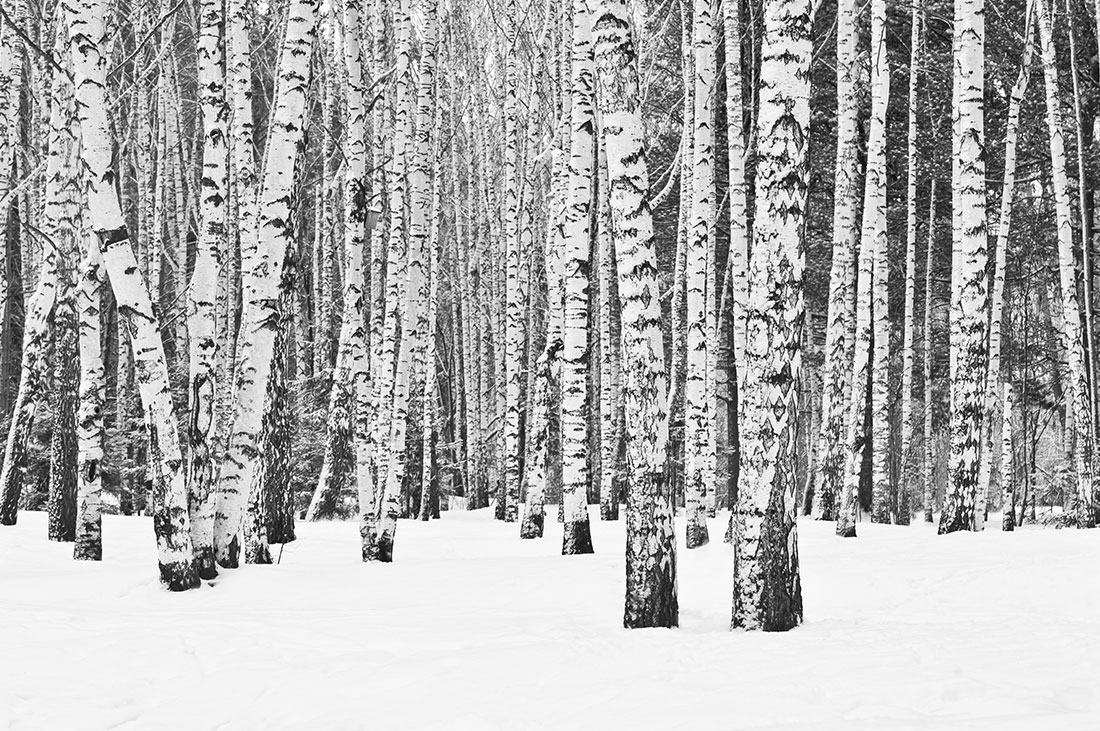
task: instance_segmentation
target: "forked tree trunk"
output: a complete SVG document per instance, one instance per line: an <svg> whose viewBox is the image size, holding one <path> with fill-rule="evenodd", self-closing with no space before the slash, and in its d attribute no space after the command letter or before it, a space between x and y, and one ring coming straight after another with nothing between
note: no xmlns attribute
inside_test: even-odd
<svg viewBox="0 0 1100 731"><path fill-rule="evenodd" d="M278 303L284 263L293 241L290 228L290 196L304 131L303 124L309 75L309 61L316 32L317 0L293 0L287 10L287 28L279 60L275 101L268 138L268 154L259 206L256 248L243 271L243 311L238 347L238 363L234 387L235 413L219 477L220 487L215 525L216 562L224 568L237 568L242 546L241 532L247 499L259 461L259 438L279 321Z"/></svg>

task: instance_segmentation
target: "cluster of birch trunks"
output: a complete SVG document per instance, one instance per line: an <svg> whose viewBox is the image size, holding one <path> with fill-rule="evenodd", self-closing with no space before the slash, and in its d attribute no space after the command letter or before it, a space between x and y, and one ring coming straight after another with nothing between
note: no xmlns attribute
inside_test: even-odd
<svg viewBox="0 0 1100 731"><path fill-rule="evenodd" d="M393 561L398 519L490 506L525 539L542 538L547 507L562 522L564 555L621 549L593 545L589 505L610 521L626 506L626 627L677 625L675 515L682 514L688 549L709 543L708 518L730 507L726 539L734 544L732 626L784 630L802 621L796 526L800 509L852 536L863 511L874 521L907 523L916 509L930 522L940 501L940 532L979 529L998 500L1008 530L1025 514L1043 415L1060 410L1072 518L1080 527L1096 523L1092 446L1097 433L1091 217L1075 46L1071 48L1075 125L1066 123L1057 46L1062 30L1054 0L1030 0L1020 10L1019 74L1008 96L999 211L988 194L984 0L955 0L953 35L923 0L905 6L800 0L282 0L148 0L10 0L0 16L0 203L6 221L1 379L8 434L0 479L0 523L13 524L42 463L51 539L75 541L75 558L101 559L103 513L143 511L153 515L162 581L173 591L196 587L223 569L272 561L270 545L294 540L294 519L357 518L363 561ZM1056 242L1051 286L1006 285L1021 118L1035 49L1041 61ZM948 401L942 471L933 414L936 211L951 203ZM1004 303L1022 300L1018 314L1047 322L1058 356L1051 388L1035 388L1026 339L1037 327L1012 323ZM921 142L945 119L950 184L939 184ZM893 19L908 25L908 95L890 94L900 49L886 30ZM52 424L45 458L36 449L36 417ZM1014 343L1014 370L1002 366L1002 329ZM892 275L891 241L904 251L903 276ZM826 138L831 175L812 171ZM904 227L888 226L891 205L904 201ZM837 93L826 105L816 101L824 77ZM905 119L903 146L887 118ZM823 271L824 298L806 284ZM942 76L952 92L935 97Z"/></svg>

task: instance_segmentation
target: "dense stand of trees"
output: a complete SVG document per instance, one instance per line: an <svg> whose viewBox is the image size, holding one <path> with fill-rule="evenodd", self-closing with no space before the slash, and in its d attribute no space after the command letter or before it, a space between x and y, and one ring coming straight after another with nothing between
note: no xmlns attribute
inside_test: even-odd
<svg viewBox="0 0 1100 731"><path fill-rule="evenodd" d="M243 563L271 562L270 544L295 540L294 520L357 519L364 562L399 558L398 520L490 506L526 540L543 537L547 511L563 524L563 555L621 549L594 543L590 521L626 519L626 627L677 625L675 514L683 512L688 550L707 544L716 510L730 508L726 540L734 544L732 626L783 631L802 621L796 515L835 522L838 536L855 536L861 515L879 523L939 520L939 531L980 530L999 508L1004 531L1037 520L1091 528L1100 516L1094 477L1098 425L1095 233L1100 10L1089 3L1022 0L986 15L984 1L632 0L332 0L132 2L121 0L10 0L0 15L0 308L0 414L7 432L0 479L0 522L13 525L21 508L47 508L51 540L74 541L76 559L101 559L103 513L153 515L162 582L183 591Z"/></svg>

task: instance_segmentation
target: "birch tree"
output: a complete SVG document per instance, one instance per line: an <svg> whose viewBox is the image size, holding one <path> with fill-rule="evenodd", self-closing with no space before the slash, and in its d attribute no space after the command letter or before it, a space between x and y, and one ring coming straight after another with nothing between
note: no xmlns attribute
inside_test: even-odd
<svg viewBox="0 0 1100 731"><path fill-rule="evenodd" d="M709 351L712 336L707 300L708 290L713 288L708 267L713 212L714 162L712 88L715 78L715 60L713 22L713 4L711 0L695 0L693 13L694 105L693 163L691 193L691 216L688 236L686 282L687 290L687 362L685 442L685 486L686 544L689 549L704 545L709 541L706 522L706 497L708 488L713 489L716 456L712 450L713 403L707 388L710 362Z"/></svg>
<svg viewBox="0 0 1100 731"><path fill-rule="evenodd" d="M1069 370L1069 387L1066 394L1067 411L1072 411L1076 443L1073 454L1077 493L1077 519L1079 527L1093 526L1095 522L1093 499L1092 450L1090 429L1091 419L1086 361L1077 288L1077 268L1073 248L1072 207L1061 118L1058 71L1053 34L1052 8L1049 0L1036 0L1041 54L1044 73L1046 105L1046 120L1049 134L1052 180L1054 192L1058 245L1058 270Z"/></svg>
<svg viewBox="0 0 1100 731"><path fill-rule="evenodd" d="M838 0L837 21L837 146L834 189L833 234L821 410L821 428L818 447L820 474L814 493L812 514L818 520L836 520L846 467L847 440L846 425L852 416L849 410L849 388L854 349L854 342L850 333L856 305L855 289L856 213L858 205L859 156L857 127L860 118L856 80L858 33L855 23L856 0Z"/></svg>
<svg viewBox="0 0 1100 731"><path fill-rule="evenodd" d="M190 376L190 403L188 467L189 501L192 537L197 571L202 578L214 578L217 572L214 557L213 526L217 495L213 490L215 467L212 451L217 400L217 364L219 345L217 339L216 301L218 293L218 276L225 246L228 152L226 142L225 60L222 37L225 27L223 0L202 0L198 49L198 75L203 126L203 148L200 205L201 231L195 251L194 270L187 291Z"/></svg>
<svg viewBox="0 0 1100 731"><path fill-rule="evenodd" d="M243 263L243 309L234 388L235 413L219 475L220 486L215 524L215 549L217 563L224 568L237 568L242 546L241 532L246 501L259 458L259 435L279 318L277 303L284 262L293 239L289 228L290 196L302 137L311 48L316 34L317 0L293 0L287 9L287 26L278 65L275 100L268 137L268 156L258 201L257 242L255 252Z"/></svg>
<svg viewBox="0 0 1100 731"><path fill-rule="evenodd" d="M601 136L606 146L614 239L616 243L619 294L622 303L623 391L630 487L626 507L626 591L624 626L628 628L678 626L678 608L672 486L666 478L667 438L666 379L658 297L657 264L652 219L648 203L649 183L640 106L637 59L627 5L621 0L600 0L590 20L595 59L596 97ZM584 10L584 0L575 0L574 10Z"/></svg>
<svg viewBox="0 0 1100 731"><path fill-rule="evenodd" d="M767 0L764 9L764 32L760 71L760 104L756 124L758 144L757 205L752 256L750 261L745 368L739 383L743 409L739 416L742 445L742 479L736 504L732 627L745 629L786 630L802 622L802 602L797 547L796 504L797 488L793 468L801 359L801 331L804 314L802 287L804 252L801 231L807 182L806 155L809 120L809 73L812 51L809 3L798 0Z"/></svg>
<svg viewBox="0 0 1100 731"><path fill-rule="evenodd" d="M886 35L886 0L871 0L871 52L872 66L871 89L872 104L867 153L867 162L861 247L873 249L873 265L871 295L873 342L871 387L872 521L889 523L892 510L889 462L890 440L889 369L891 331L888 298L889 272L886 205L886 118L890 92L890 72L887 58Z"/></svg>
<svg viewBox="0 0 1100 731"><path fill-rule="evenodd" d="M154 527L157 537L161 581L172 591L186 590L200 584L193 563L184 469L159 322L133 251L115 190L111 162L112 144L105 93L107 63L101 49L105 46L104 6L101 0L80 0L64 7L69 15L69 40L73 59L75 96L83 143L81 149L87 188L87 205L94 237L88 237L89 246L99 246L118 306L120 320L125 322L132 349L136 376L150 431L150 468L152 472Z"/></svg>
<svg viewBox="0 0 1100 731"><path fill-rule="evenodd" d="M561 388L561 417L564 515L563 554L593 553L587 503L588 471L586 457L587 447L585 409L587 394L587 361L588 273L590 230L590 208L594 167L592 22L589 0L573 0L573 13L570 117L571 131L567 172L564 230L564 316Z"/></svg>
<svg viewBox="0 0 1100 731"><path fill-rule="evenodd" d="M994 456L993 423L997 410L1002 407L1001 368L1001 337L1003 325L1005 274L1014 200L1018 135L1020 124L1020 113L1030 76L1033 41L1034 2L1027 2L1024 42L1019 72L1011 93L1005 135L1005 163L995 247L995 254L990 303L988 366L985 387L985 414L983 450L977 489L977 511L975 517L976 526L984 524L985 504L990 485Z"/></svg>
<svg viewBox="0 0 1100 731"><path fill-rule="evenodd" d="M988 296L986 281L987 252L984 142L984 0L956 0L954 32L954 124L952 166L953 241L952 258L951 351L951 453L948 486L939 528L940 533L972 529L975 494L978 478L983 415L987 337L986 308Z"/></svg>

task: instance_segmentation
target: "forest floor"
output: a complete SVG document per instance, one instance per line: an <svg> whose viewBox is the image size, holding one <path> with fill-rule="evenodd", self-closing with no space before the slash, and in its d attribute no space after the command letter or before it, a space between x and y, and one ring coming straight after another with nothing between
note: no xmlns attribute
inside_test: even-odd
<svg viewBox="0 0 1100 731"><path fill-rule="evenodd" d="M150 519L107 517L104 561L99 564L72 562L71 545L47 542L45 514L21 513L18 526L0 528L0 728L65 730L90 729L447 729L692 729L1100 729L1100 531L1030 529L937 537L931 526L893 527L860 523L858 540L836 539L831 526L803 520L799 527L806 624L786 634L729 632L732 549L719 541L690 552L679 549L681 628L674 630L621 630L624 524L593 522L595 556L560 557L560 528L551 518L544 541L520 541L516 524L497 523L485 511L448 513L430 524L400 521L393 565L360 563L357 526L351 523L299 524L299 541L287 546L278 565L224 572L210 587L173 596L156 582L155 548ZM719 540L726 524L723 515L709 524Z"/></svg>

